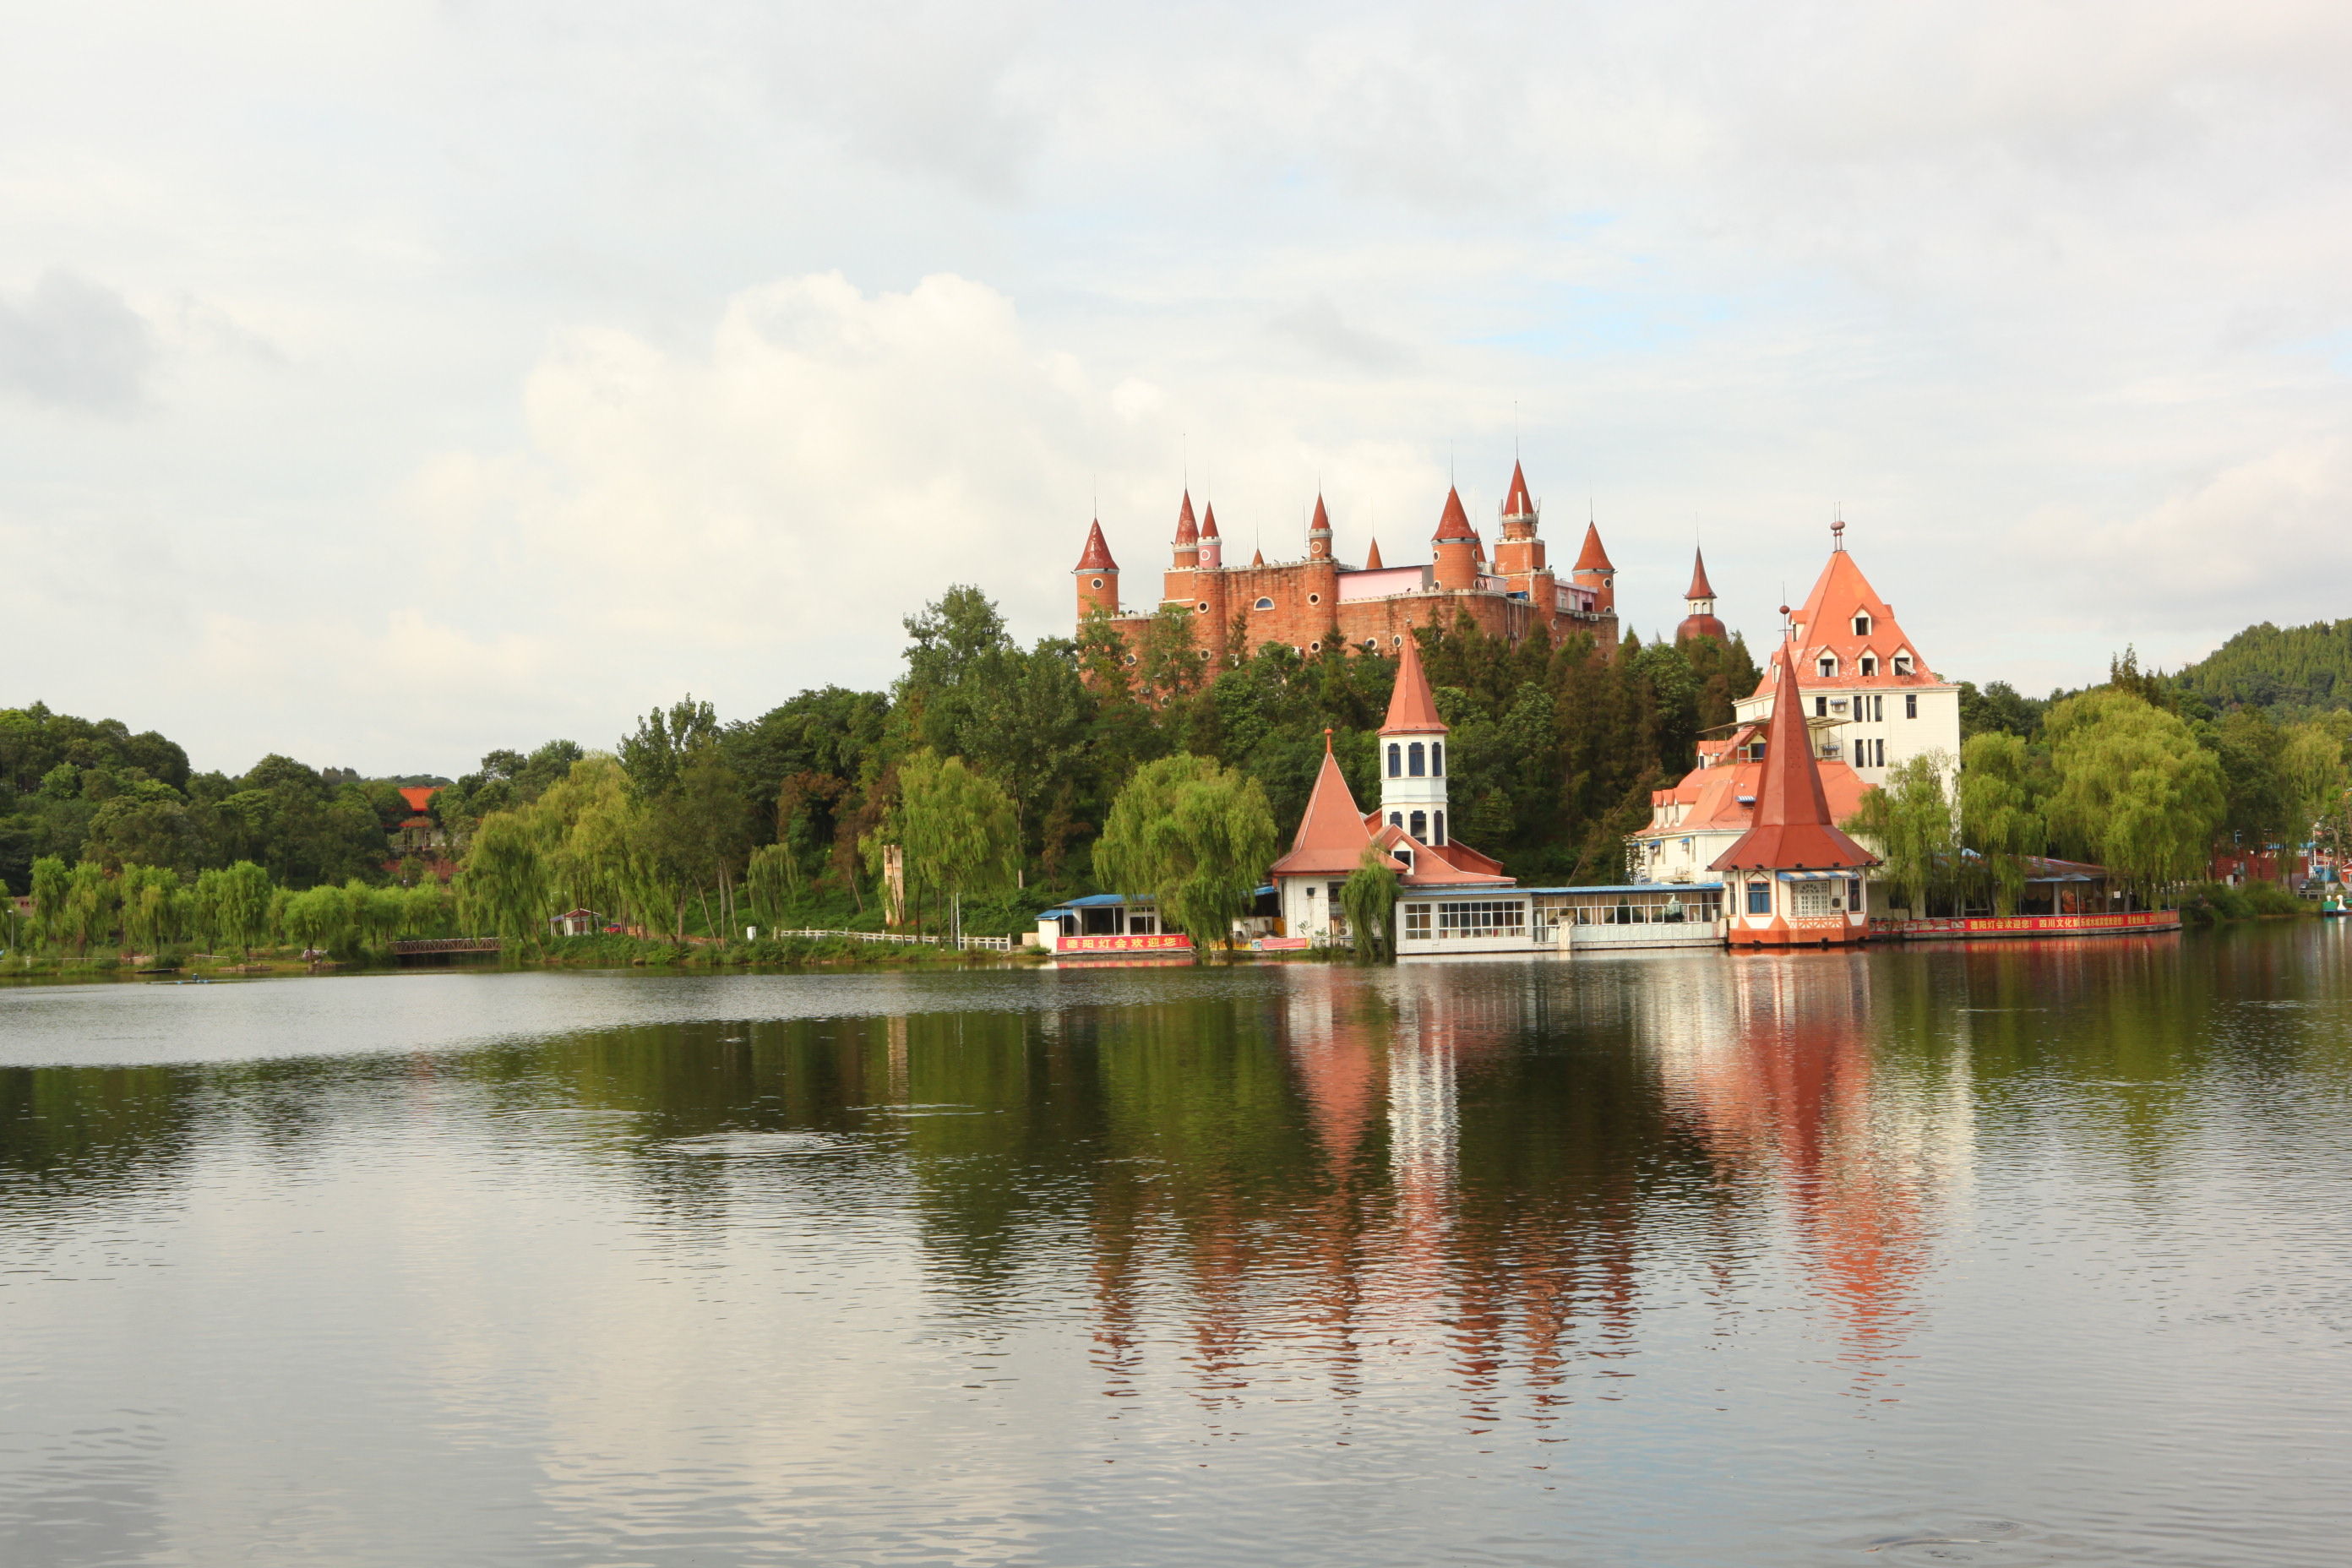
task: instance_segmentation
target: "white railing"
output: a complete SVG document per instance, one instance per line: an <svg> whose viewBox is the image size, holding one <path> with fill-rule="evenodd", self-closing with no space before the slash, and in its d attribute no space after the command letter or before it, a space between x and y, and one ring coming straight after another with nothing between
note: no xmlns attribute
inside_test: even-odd
<svg viewBox="0 0 2352 1568"><path fill-rule="evenodd" d="M827 929L799 929L773 928L765 933L769 939L796 938L816 940L834 938L869 942L943 945L947 939L916 934ZM1016 943L1013 937L967 936L960 939L962 950L1011 952Z"/></svg>

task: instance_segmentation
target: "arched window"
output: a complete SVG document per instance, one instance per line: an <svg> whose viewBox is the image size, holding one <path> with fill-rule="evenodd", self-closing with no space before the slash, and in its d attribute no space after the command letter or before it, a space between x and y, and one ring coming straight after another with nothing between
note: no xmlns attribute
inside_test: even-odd
<svg viewBox="0 0 2352 1568"><path fill-rule="evenodd" d="M1408 760L1409 775L1416 777L1424 776L1425 769L1424 746L1420 742L1412 742L1409 748Z"/></svg>
<svg viewBox="0 0 2352 1568"><path fill-rule="evenodd" d="M1414 839L1426 842L1427 817L1425 813L1417 811L1412 814L1409 832Z"/></svg>
<svg viewBox="0 0 2352 1568"><path fill-rule="evenodd" d="M1444 745L1442 742L1432 742L1431 746L1432 758L1431 766L1431 776L1444 776Z"/></svg>
<svg viewBox="0 0 2352 1568"><path fill-rule="evenodd" d="M1274 600L1270 597L1261 596L1255 602L1254 608L1259 610L1271 610L1274 606Z"/></svg>
<svg viewBox="0 0 2352 1568"><path fill-rule="evenodd" d="M1443 847L1446 842L1445 813L1442 810L1438 810L1433 813L1433 844Z"/></svg>
<svg viewBox="0 0 2352 1568"><path fill-rule="evenodd" d="M1402 812L1391 812L1390 818L1391 826L1400 827L1403 826L1403 817Z"/></svg>
<svg viewBox="0 0 2352 1568"><path fill-rule="evenodd" d="M1388 777L1402 777L1402 747L1399 743L1391 742L1388 747Z"/></svg>

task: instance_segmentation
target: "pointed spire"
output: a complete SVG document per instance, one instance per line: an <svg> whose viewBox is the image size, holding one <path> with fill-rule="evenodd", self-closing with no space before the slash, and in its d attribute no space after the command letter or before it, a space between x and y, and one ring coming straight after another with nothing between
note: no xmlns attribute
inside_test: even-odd
<svg viewBox="0 0 2352 1568"><path fill-rule="evenodd" d="M1378 570L1382 568L1383 563L1376 537L1369 543L1365 563L1365 570Z"/></svg>
<svg viewBox="0 0 2352 1568"><path fill-rule="evenodd" d="M1536 512L1525 479L1522 466L1515 457L1513 471L1500 514L1506 518L1531 517Z"/></svg>
<svg viewBox="0 0 2352 1568"><path fill-rule="evenodd" d="M1220 537L1212 502L1204 508L1198 536L1203 540L1216 539Z"/></svg>
<svg viewBox="0 0 2352 1568"><path fill-rule="evenodd" d="M1097 519L1091 524L1082 556L1075 570L1080 571L1117 570L1117 565L1108 550Z"/></svg>
<svg viewBox="0 0 2352 1568"><path fill-rule="evenodd" d="M1178 546L1195 543L1198 537L1198 530L1192 506L1187 488L1183 493L1174 540Z"/></svg>
<svg viewBox="0 0 2352 1568"><path fill-rule="evenodd" d="M1471 527L1457 489L1450 487L1437 529L1433 536L1433 542L1476 538L1475 531Z"/></svg>
<svg viewBox="0 0 2352 1568"><path fill-rule="evenodd" d="M1254 552L1252 563L1253 567L1264 567L1265 563L1262 550L1261 548Z"/></svg>
<svg viewBox="0 0 2352 1568"><path fill-rule="evenodd" d="M1703 557L1703 552L1695 547L1695 559L1694 574L1685 596L1689 600L1711 599L1716 596L1706 573Z"/></svg>
<svg viewBox="0 0 2352 1568"><path fill-rule="evenodd" d="M1597 522L1589 522L1581 550L1572 570L1579 572L1597 570L1614 572L1613 566L1607 555L1597 529Z"/></svg>
<svg viewBox="0 0 2352 1568"><path fill-rule="evenodd" d="M1288 854L1274 864L1271 874L1348 873L1354 870L1372 839L1333 752L1328 749Z"/></svg>
<svg viewBox="0 0 2352 1568"><path fill-rule="evenodd" d="M1843 869L1865 867L1878 862L1834 824L1813 752L1793 658L1785 641L1776 650L1773 662L1773 706L1766 731L1766 747L1752 826L1711 866L1712 869Z"/></svg>
<svg viewBox="0 0 2352 1568"><path fill-rule="evenodd" d="M1419 654L1417 638L1409 630L1404 636L1391 701L1381 732L1447 733L1448 728L1440 718Z"/></svg>
<svg viewBox="0 0 2352 1568"><path fill-rule="evenodd" d="M1331 527L1323 496L1318 490L1309 532L1328 532Z"/></svg>

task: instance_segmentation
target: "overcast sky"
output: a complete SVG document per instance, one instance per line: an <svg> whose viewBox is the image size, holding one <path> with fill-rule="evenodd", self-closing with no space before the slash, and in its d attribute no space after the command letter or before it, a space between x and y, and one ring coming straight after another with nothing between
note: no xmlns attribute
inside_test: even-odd
<svg viewBox="0 0 2352 1568"><path fill-rule="evenodd" d="M2352 7L2336 4L1299 5L368 4L9 4L0 57L0 707L30 702L164 730L205 766L240 772L268 749L373 773L463 772L491 746L612 742L639 710L689 690L746 718L813 684L882 685L897 672L903 617L952 582L981 584L1024 638L1068 630L1073 565L1096 498L1133 606L1155 600L1181 483L1213 499L1233 554L1297 555L1319 477L1345 558L1423 559L1451 469L1488 531L1517 440L1559 556L1597 515L1633 630L1671 629L1698 539L1729 622L1757 639L1818 572L1840 504L1855 554L1941 674L2041 690L2095 679L2126 642L2170 666L2249 624L2351 616Z"/></svg>

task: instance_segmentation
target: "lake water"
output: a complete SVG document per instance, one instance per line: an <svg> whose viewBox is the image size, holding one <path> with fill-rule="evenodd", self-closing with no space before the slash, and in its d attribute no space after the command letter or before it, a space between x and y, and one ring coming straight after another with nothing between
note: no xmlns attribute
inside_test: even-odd
<svg viewBox="0 0 2352 1568"><path fill-rule="evenodd" d="M1753 959L1707 952L1368 971L1313 966L928 976L439 974L0 990L0 1562L30 1564L2344 1564L2352 1545L2352 921L2245 933Z"/></svg>

